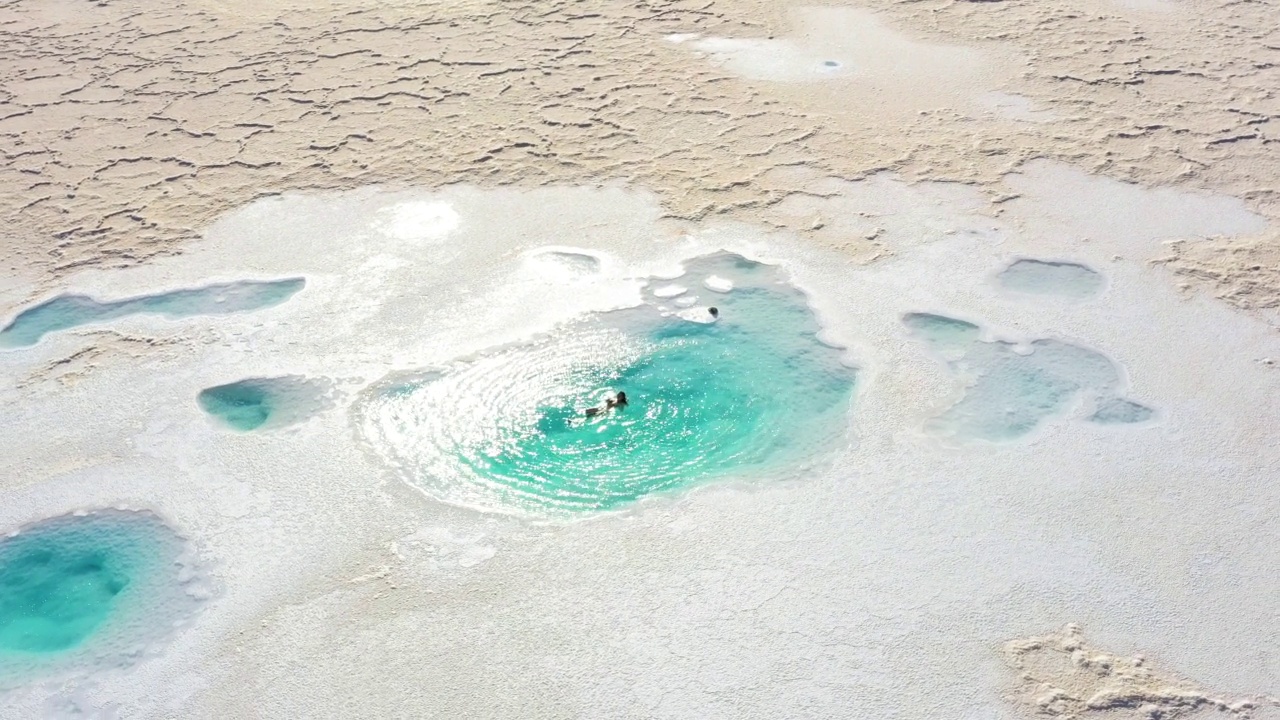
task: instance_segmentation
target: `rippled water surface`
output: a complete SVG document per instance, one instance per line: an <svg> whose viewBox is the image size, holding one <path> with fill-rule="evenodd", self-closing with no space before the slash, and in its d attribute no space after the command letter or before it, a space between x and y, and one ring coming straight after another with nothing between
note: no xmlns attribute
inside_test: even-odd
<svg viewBox="0 0 1280 720"><path fill-rule="evenodd" d="M224 314L262 309L283 303L304 287L304 278L290 278L276 281L246 281L213 285L105 302L82 295L64 295L34 306L18 314L14 320L0 332L0 347L23 347L36 344L46 334L89 324L100 323L135 314L157 314L171 318Z"/></svg>
<svg viewBox="0 0 1280 720"><path fill-rule="evenodd" d="M692 261L678 287L704 289L706 278L732 279L733 289L697 298L688 290L673 298L671 282L652 282L643 306L607 313L565 326L536 341L499 350L444 372L399 379L376 389L366 404L361 425L374 447L405 473L409 481L441 500L482 508L554 513L610 509L652 494L711 479L759 474L787 474L844 438L856 372L841 361L842 351L818 340L819 326L802 293L781 281L778 270L726 254ZM582 412L619 390L627 392L628 406L593 417ZM716 305L720 318L713 319L706 304Z"/></svg>

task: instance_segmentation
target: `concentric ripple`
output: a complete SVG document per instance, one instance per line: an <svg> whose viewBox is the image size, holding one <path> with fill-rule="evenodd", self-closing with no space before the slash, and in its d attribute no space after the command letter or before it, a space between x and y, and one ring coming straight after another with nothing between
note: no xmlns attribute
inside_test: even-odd
<svg viewBox="0 0 1280 720"><path fill-rule="evenodd" d="M802 293L781 281L777 269L721 253L691 262L680 285L699 288L709 276L732 279L734 290L712 294L720 316L714 319L705 305L679 310L664 306L667 282L652 283L642 306L587 318L530 343L502 349L442 372L398 379L374 388L364 406L360 426L376 450L403 472L408 481L440 500L490 510L555 514L605 510L657 493L716 478L787 474L844 437L856 372L841 361L842 351L817 339L820 328ZM620 390L627 393L629 406L589 418L582 412Z"/></svg>

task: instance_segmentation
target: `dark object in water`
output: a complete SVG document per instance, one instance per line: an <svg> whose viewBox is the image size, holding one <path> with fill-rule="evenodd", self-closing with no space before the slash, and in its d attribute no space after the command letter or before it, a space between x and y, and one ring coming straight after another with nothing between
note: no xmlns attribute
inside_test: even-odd
<svg viewBox="0 0 1280 720"><path fill-rule="evenodd" d="M588 417L592 417L600 414L605 411L618 407L627 405L626 393L622 391L617 393L616 397L607 399L604 407L592 407L584 410L584 415Z"/></svg>
<svg viewBox="0 0 1280 720"><path fill-rule="evenodd" d="M714 307L709 307L708 311L713 318L718 318L719 313L718 308Z"/></svg>

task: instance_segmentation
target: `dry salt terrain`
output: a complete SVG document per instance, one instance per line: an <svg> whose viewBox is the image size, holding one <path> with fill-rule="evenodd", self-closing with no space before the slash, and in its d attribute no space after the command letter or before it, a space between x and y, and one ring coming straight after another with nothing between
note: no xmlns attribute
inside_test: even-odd
<svg viewBox="0 0 1280 720"><path fill-rule="evenodd" d="M305 287L279 302L240 312L124 316L0 347L0 533L69 513L118 508L151 512L188 542L182 568L197 607L118 653L87 653L20 671L0 666L0 717L897 718L1280 718L1280 497L1274 428L1280 419L1280 4L1237 0L873 0L824 7L732 0L630 3L235 0L151 2L0 1L0 327L33 305L70 292L109 302L184 289L305 278ZM587 314L639 304L648 278L674 278L688 259L724 250L782 268L858 377L844 438L796 477L723 479L573 521L472 510L415 483L369 423L378 388L542 335ZM981 379L1055 351L1089 364L1130 414L1118 423L1084 387L1051 411ZM202 410L200 391L247 380L299 399L294 412L247 432L230 431ZM1000 413L1036 418L1008 439L983 426L993 401ZM965 346L920 333L919 317L967 337ZM683 293L698 310L728 286ZM500 413L502 392L481 398Z"/></svg>

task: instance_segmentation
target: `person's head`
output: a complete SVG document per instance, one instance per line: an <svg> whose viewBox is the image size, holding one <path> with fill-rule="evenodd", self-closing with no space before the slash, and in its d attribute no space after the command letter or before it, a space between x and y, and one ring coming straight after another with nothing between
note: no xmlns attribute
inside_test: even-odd
<svg viewBox="0 0 1280 720"><path fill-rule="evenodd" d="M618 391L616 398L616 402L619 404L624 404L627 402L626 393L623 391Z"/></svg>
<svg viewBox="0 0 1280 720"><path fill-rule="evenodd" d="M719 312L717 307L710 307L708 311L712 317L718 317Z"/></svg>

